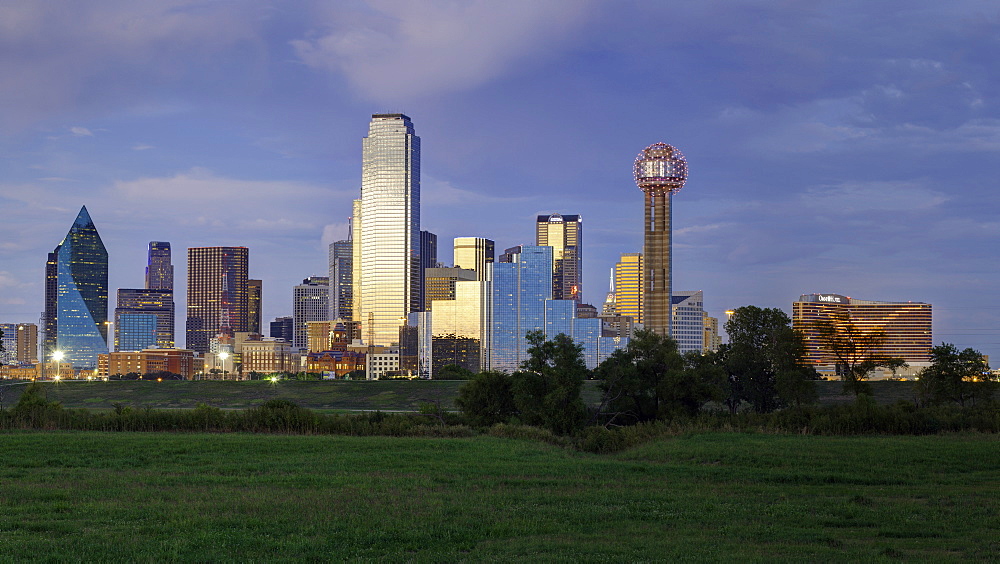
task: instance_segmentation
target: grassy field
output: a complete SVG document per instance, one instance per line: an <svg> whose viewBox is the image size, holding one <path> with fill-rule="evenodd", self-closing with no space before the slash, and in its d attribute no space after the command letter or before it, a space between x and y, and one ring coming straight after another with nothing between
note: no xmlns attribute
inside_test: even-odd
<svg viewBox="0 0 1000 564"><path fill-rule="evenodd" d="M48 399L61 402L64 407L110 409L117 403L135 407L170 408L193 408L199 403L225 408L248 408L276 398L288 399L303 407L325 411L345 411L350 410L417 411L421 403L437 401L445 409L454 409L454 399L462 382L437 380L425 381L392 380L388 381L282 381L275 384L266 381L173 381L163 382L129 381L92 382L70 381L48 384ZM874 397L879 403L890 404L900 400L912 401L914 397L913 382L880 381L872 383ZM844 395L842 382L817 382L821 404L853 403L854 395ZM2 406L7 407L15 404L25 386L0 384ZM583 392L584 400L592 404L599 402L600 396L596 381L586 381Z"/></svg>
<svg viewBox="0 0 1000 564"><path fill-rule="evenodd" d="M257 435L46 433L0 434L0 552L5 560L212 560L369 559L432 561L526 560L565 561L708 560L794 561L995 560L1000 552L997 530L1000 526L1000 439L989 435L852 438L742 434L697 434L653 443L613 456L589 455L538 443L482 436L468 439L415 439Z"/></svg>

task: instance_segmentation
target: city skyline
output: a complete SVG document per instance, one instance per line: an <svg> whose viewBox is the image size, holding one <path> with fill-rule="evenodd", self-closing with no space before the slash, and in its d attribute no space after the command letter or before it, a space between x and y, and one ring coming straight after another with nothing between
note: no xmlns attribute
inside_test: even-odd
<svg viewBox="0 0 1000 564"><path fill-rule="evenodd" d="M641 195L630 181L630 162L639 148L662 141L679 147L693 164L689 188L674 204L674 287L703 290L708 314L724 320L724 310L749 304L790 310L802 293L839 292L884 301L911 300L934 304L934 339L1000 355L1000 304L993 296L997 159L1000 118L991 53L996 52L997 9L980 2L859 4L846 11L830 5L773 6L748 2L671 6L652 3L538 3L529 10L487 5L344 5L257 3L245 10L219 3L153 3L137 6L95 1L53 13L34 3L10 4L7 20L20 22L1 67L14 80L0 90L0 192L7 218L0 235L0 322L37 324L44 295L41 261L82 204L93 214L110 255L109 289L140 288L147 242L170 241L175 248L234 245L252 248L255 275L264 279L264 320L292 313L290 288L305 277L327 274L326 245L347 238L347 221L360 184L358 140L371 113L400 110L413 117L424 140L421 227L450 242L455 237L489 237L502 249L532 242L532 222L539 213L580 214L588 223L583 301L600 305L610 269L622 254L642 251ZM176 295L184 294L185 266L178 260ZM417 32L436 21L434 42ZM491 32L471 36L465 30L485 27Z"/></svg>

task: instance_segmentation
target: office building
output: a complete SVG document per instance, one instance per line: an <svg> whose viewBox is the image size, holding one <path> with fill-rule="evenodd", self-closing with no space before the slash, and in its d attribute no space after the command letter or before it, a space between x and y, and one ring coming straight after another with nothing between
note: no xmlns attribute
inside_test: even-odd
<svg viewBox="0 0 1000 564"><path fill-rule="evenodd" d="M529 345L525 336L528 331L545 330L545 301L552 298L552 246L520 246L520 252L505 252L511 262L495 263L493 274L493 313L489 369L515 372L528 357L526 352Z"/></svg>
<svg viewBox="0 0 1000 564"><path fill-rule="evenodd" d="M477 272L460 268L448 268L442 267L425 269L424 291L426 300L423 306L422 311L432 311L432 301L439 300L455 300L455 285L457 281L466 281L477 280Z"/></svg>
<svg viewBox="0 0 1000 564"><path fill-rule="evenodd" d="M269 325L269 334L272 339L279 339L291 343L293 339L293 334L294 320L293 316L276 317Z"/></svg>
<svg viewBox="0 0 1000 564"><path fill-rule="evenodd" d="M186 348L203 353L208 352L211 339L219 334L232 335L236 332L247 331L249 306L248 291L248 249L244 247L202 247L188 249L188 281L186 339Z"/></svg>
<svg viewBox="0 0 1000 564"><path fill-rule="evenodd" d="M428 231L420 231L420 276L422 284L425 277L425 270L439 266L437 259L437 235ZM423 286L421 284L421 290L420 307L424 308L427 300Z"/></svg>
<svg viewBox="0 0 1000 564"><path fill-rule="evenodd" d="M293 332L292 339L293 347L297 349L308 349L308 336L307 323L311 321L327 321L328 312L329 282L329 277L312 276L303 280L302 284L293 287Z"/></svg>
<svg viewBox="0 0 1000 564"><path fill-rule="evenodd" d="M719 334L719 318L711 317L705 311L703 319L704 343L704 352L717 352L721 345L721 338Z"/></svg>
<svg viewBox="0 0 1000 564"><path fill-rule="evenodd" d="M130 374L147 375L162 373L168 373L177 375L186 380L192 380L197 370L197 365L193 351L182 349L150 349L150 350L114 352L99 355L98 369L97 373L98 377L107 379L113 376L121 376Z"/></svg>
<svg viewBox="0 0 1000 564"><path fill-rule="evenodd" d="M517 257L521 252L523 246L519 245L517 246L505 249L497 258L497 262L502 263L511 263L515 261Z"/></svg>
<svg viewBox="0 0 1000 564"><path fill-rule="evenodd" d="M488 337L491 325L491 282L482 280L476 280L474 272L461 269L454 269L470 274L470 279L453 281L453 291L450 297L433 301L429 317L424 317L429 323L431 343L429 347L417 345L417 350L430 357L420 358L421 374L433 377L446 365L453 364L475 373L485 370L489 355ZM423 368L430 366L429 372Z"/></svg>
<svg viewBox="0 0 1000 564"><path fill-rule="evenodd" d="M329 311L328 320L345 319L352 319L353 293L353 242L349 239L334 242L329 245L329 292L328 303Z"/></svg>
<svg viewBox="0 0 1000 564"><path fill-rule="evenodd" d="M262 334L262 280L256 279L248 279L248 320L247 331L258 335Z"/></svg>
<svg viewBox="0 0 1000 564"><path fill-rule="evenodd" d="M705 348L705 314L703 306L703 291L677 291L672 294L672 336L676 343L681 354L692 352L702 353Z"/></svg>
<svg viewBox="0 0 1000 564"><path fill-rule="evenodd" d="M536 216L536 246L551 246L553 250L553 299L568 299L580 302L582 298L582 218L578 215L568 215L553 214Z"/></svg>
<svg viewBox="0 0 1000 564"><path fill-rule="evenodd" d="M43 320L45 331L42 361L50 360L57 351L61 356L61 363L77 368L92 369L97 367L97 354L107 353L108 307L108 253L85 206L80 211L69 232L49 256L46 264L45 305Z"/></svg>
<svg viewBox="0 0 1000 564"><path fill-rule="evenodd" d="M644 192L645 204L645 219L643 261L643 323L645 327L661 335L669 335L671 330L672 225L671 208L672 197L684 186L688 172L687 162L681 152L672 146L662 143L656 143L641 151L634 162L634 176L637 186Z"/></svg>
<svg viewBox="0 0 1000 564"><path fill-rule="evenodd" d="M643 323L643 274L644 270L643 257L642 253L627 253L621 255L619 262L614 267L614 311L617 316L627 316L632 318L633 323Z"/></svg>
<svg viewBox="0 0 1000 564"><path fill-rule="evenodd" d="M128 351L132 352L155 348L171 349L175 346L174 335L175 306L172 289L118 289L114 316L114 352Z"/></svg>
<svg viewBox="0 0 1000 564"><path fill-rule="evenodd" d="M932 305L920 302L888 302L856 299L837 294L805 294L793 303L792 327L803 333L806 351L805 360L817 365L833 365L837 363L836 357L823 347L816 324L820 321L830 321L837 323L845 318L862 332L884 330L886 335L885 347L875 352L904 359L907 363L926 363L930 361L930 353L932 346Z"/></svg>
<svg viewBox="0 0 1000 564"><path fill-rule="evenodd" d="M23 364L34 364L38 362L38 325L31 323L6 323L0 325L0 332L2 332L2 352L0 352L0 364L10 365Z"/></svg>
<svg viewBox="0 0 1000 564"><path fill-rule="evenodd" d="M163 242L153 241L149 243L148 259L145 276L145 288L152 289L173 290L174 275L171 254L171 247L169 242Z"/></svg>
<svg viewBox="0 0 1000 564"><path fill-rule="evenodd" d="M362 323L365 338L369 343L386 345L398 341L400 323L411 312L421 310L420 209L420 139L415 134L410 118L402 114L374 114L371 119L368 136L364 138L361 197L354 207L354 319Z"/></svg>
<svg viewBox="0 0 1000 564"><path fill-rule="evenodd" d="M458 237L454 239L453 261L454 267L475 271L478 280L488 280L491 272L492 265L495 259L495 244L493 240L477 237Z"/></svg>

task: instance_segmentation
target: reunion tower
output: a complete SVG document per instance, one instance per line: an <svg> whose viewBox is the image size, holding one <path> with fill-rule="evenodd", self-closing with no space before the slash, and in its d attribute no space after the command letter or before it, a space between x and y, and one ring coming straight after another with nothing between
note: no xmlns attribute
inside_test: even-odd
<svg viewBox="0 0 1000 564"><path fill-rule="evenodd" d="M643 261L644 265L642 299L643 322L645 327L661 335L671 335L671 199L684 185L688 175L687 161L679 150L665 143L656 143L646 148L637 155L634 165L634 175L637 186L645 193L645 227Z"/></svg>

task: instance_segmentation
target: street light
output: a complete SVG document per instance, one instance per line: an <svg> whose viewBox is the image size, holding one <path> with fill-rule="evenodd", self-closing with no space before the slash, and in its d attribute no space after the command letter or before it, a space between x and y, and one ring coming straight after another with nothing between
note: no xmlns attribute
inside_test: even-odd
<svg viewBox="0 0 1000 564"><path fill-rule="evenodd" d="M222 365L223 377L224 381L226 379L226 375L228 371L225 369L226 361L230 356L228 352L224 351L217 354L217 358L222 361Z"/></svg>
<svg viewBox="0 0 1000 564"><path fill-rule="evenodd" d="M56 361L57 365L57 370L54 379L56 381L60 380L61 374L61 361L65 356L62 351L57 350L52 353L52 359Z"/></svg>

